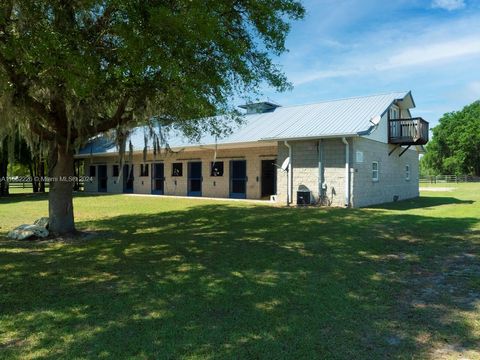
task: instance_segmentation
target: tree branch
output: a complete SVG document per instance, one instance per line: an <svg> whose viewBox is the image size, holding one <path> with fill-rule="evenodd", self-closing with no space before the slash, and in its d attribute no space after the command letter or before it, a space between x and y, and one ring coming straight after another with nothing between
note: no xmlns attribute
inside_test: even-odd
<svg viewBox="0 0 480 360"><path fill-rule="evenodd" d="M29 127L32 131L33 132L38 135L41 139L50 141L55 139L55 134L51 131L45 128L38 120L33 120L33 119L28 122Z"/></svg>
<svg viewBox="0 0 480 360"><path fill-rule="evenodd" d="M94 125L90 126L87 130L87 134L94 135L101 132L105 132L112 129L125 124L132 120L132 116L130 115L125 116L126 111L126 107L130 98L130 95L125 95L120 101L118 105L114 115L110 118L104 118L101 123L96 126Z"/></svg>
<svg viewBox="0 0 480 360"><path fill-rule="evenodd" d="M5 22L3 25L2 23L0 27L1 31L5 34L0 34L2 35L6 34L6 29L11 20L11 16L13 9L13 0L8 0L10 1L5 1L6 4L4 6L4 18Z"/></svg>
<svg viewBox="0 0 480 360"><path fill-rule="evenodd" d="M49 122L54 121L54 116L47 108L45 105L27 93L29 90L28 81L26 77L17 73L15 70L15 61L9 61L0 51L0 63L6 72L15 89L14 101L17 101L19 97L23 102L24 108L28 111L33 113L33 115L38 116ZM35 121L31 121L32 129L34 131L41 137L48 138L53 138L54 133L42 127L35 126Z"/></svg>

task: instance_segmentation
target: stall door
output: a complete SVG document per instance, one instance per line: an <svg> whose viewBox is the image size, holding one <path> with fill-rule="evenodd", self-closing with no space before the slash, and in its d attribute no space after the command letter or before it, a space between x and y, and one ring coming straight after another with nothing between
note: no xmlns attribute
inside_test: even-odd
<svg viewBox="0 0 480 360"><path fill-rule="evenodd" d="M276 171L275 160L262 160L261 165L261 197L269 197L276 193Z"/></svg>
<svg viewBox="0 0 480 360"><path fill-rule="evenodd" d="M123 192L126 193L133 193L134 175L134 166L125 164L123 168Z"/></svg>
<svg viewBox="0 0 480 360"><path fill-rule="evenodd" d="M246 160L230 160L230 198L246 198L246 182L247 184Z"/></svg>
<svg viewBox="0 0 480 360"><path fill-rule="evenodd" d="M107 166L105 165L99 165L98 168L98 192L107 192L107 183L108 179L107 172Z"/></svg>
<svg viewBox="0 0 480 360"><path fill-rule="evenodd" d="M202 196L202 162L188 162L188 196Z"/></svg>
<svg viewBox="0 0 480 360"><path fill-rule="evenodd" d="M153 165L152 180L152 194L154 194L163 195L164 193L164 164L162 163L156 163Z"/></svg>

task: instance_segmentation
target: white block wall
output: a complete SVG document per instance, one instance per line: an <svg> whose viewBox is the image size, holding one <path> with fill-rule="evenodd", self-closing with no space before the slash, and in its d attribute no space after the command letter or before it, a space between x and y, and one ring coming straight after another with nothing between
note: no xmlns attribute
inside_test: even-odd
<svg viewBox="0 0 480 360"><path fill-rule="evenodd" d="M143 154L135 154L133 158L134 170L134 193L150 194L152 187L152 174L154 162L162 162L164 166L164 195L171 195L186 196L188 191L188 162L193 161L202 161L202 197L219 197L228 198L230 191L230 160L246 160L248 182L246 194L248 199L259 199L261 195L261 160L276 159L277 150L275 146L266 146L262 147L252 147L237 149L217 149L217 161L224 161L224 174L220 177L210 177L210 169L211 163L214 159L214 149L186 151L159 156L155 160L152 154L148 154L146 161L143 161ZM113 164L118 163L118 157L113 155L102 157L92 157L85 159L85 175L89 175L89 166L107 164L108 184L107 193L123 193L123 179L113 178ZM85 184L85 191L90 192L97 192L98 188L98 168L94 180ZM179 177L172 176L172 164L178 162L183 163L183 176ZM140 167L141 163L149 163L149 176L140 178Z"/></svg>
<svg viewBox="0 0 480 360"><path fill-rule="evenodd" d="M394 201L394 197L403 200L419 196L419 159L418 154L414 147L408 150L401 156L399 155L403 148L399 148L389 156L388 154L395 146L363 138L354 138L354 150L363 152L363 162L356 162L356 156L355 156L353 165L352 204L356 207L360 207ZM372 181L372 162L377 161L379 165L379 181ZM406 165L409 165L410 171L410 179L406 179Z"/></svg>
<svg viewBox="0 0 480 360"><path fill-rule="evenodd" d="M149 177L140 177L140 164L144 163L142 154L136 154L133 159L134 169L134 193L151 194L151 178L154 161L163 162L165 174L164 194L187 196L188 172L188 161L201 161L203 178L202 187L202 196L229 198L230 186L230 175L229 160L236 159L247 160L247 199L259 199L261 195L261 160L277 159L277 164L281 165L288 155L288 150L282 141L276 146L255 147L217 150L217 161L224 161L224 175L220 177L210 177L210 164L214 156L214 150L196 150L173 153L153 159L153 154L148 154ZM393 201L395 197L401 200L419 196L418 175L418 153L414 150L407 150L400 158L398 148L391 156L387 155L394 146L362 137L348 138L350 153L350 182L351 204L354 208ZM339 139L322 139L324 179L326 187L323 191L325 197L320 202L319 141L289 141L292 148L292 167L293 177L292 202L296 206L297 190L311 190L313 203L332 206L345 206L345 144ZM119 160L116 156L86 158L85 163L87 176L90 163L94 165L107 164L108 182L108 193L121 193L123 189L123 181L113 177L113 164ZM278 168L277 173L277 202L281 205L287 202L287 173ZM183 177L172 177L172 166L173 162L181 162L183 166ZM379 182L372 181L372 161L379 161ZM97 192L97 177L92 182L85 184L86 191ZM410 180L405 179L405 166L410 165ZM357 162L356 152L363 153L363 162Z"/></svg>
<svg viewBox="0 0 480 360"><path fill-rule="evenodd" d="M362 137L346 138L349 143L350 161L350 203L353 208L394 201L394 197L402 200L419 196L418 175L418 153L414 150L407 150L401 157L397 156L403 149L398 149L390 157L388 153L394 146ZM310 190L313 197L313 202L331 206L345 206L345 168L346 152L345 145L341 139L323 139L323 154L324 180L325 186L323 202L319 198L319 166L320 156L318 148L320 141L289 141L292 151L292 161L293 183L292 196L293 204L296 205L297 191L306 189ZM282 204L286 204L287 198L287 173L279 169L277 173L277 193L278 201ZM288 149L282 141L278 146L279 155L277 163L281 164L288 156ZM372 181L372 161L379 161L379 182ZM363 162L357 163L356 154L357 150L363 153ZM410 168L410 181L405 178L406 173L405 168L407 164Z"/></svg>
<svg viewBox="0 0 480 360"><path fill-rule="evenodd" d="M319 146L323 147L324 177L325 184L323 204L331 206L344 206L345 146L340 139L324 139L321 146L319 141L315 140L307 141L288 141L289 144L292 148L292 159L293 185L292 196L293 204L296 205L297 195L297 191L307 189L311 191L313 203L319 203L319 185L319 160L320 162ZM277 187L278 201L283 204L286 204L287 198L287 173L278 168L277 173ZM288 149L283 142L279 142L278 147L279 154L277 163L281 164L288 156Z"/></svg>

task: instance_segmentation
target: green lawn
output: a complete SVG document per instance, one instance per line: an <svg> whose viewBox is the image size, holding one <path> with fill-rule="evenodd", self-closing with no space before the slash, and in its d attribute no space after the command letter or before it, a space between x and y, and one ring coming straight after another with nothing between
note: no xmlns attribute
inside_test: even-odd
<svg viewBox="0 0 480 360"><path fill-rule="evenodd" d="M17 242L2 238L10 228L47 214L46 195L17 194L8 199L0 199L0 358L45 359L145 358L172 359L383 359L387 358L480 359L480 185L441 185L457 187L455 191L423 192L422 198L369 209L290 209L243 203L113 195L75 197L78 229L94 232L82 240Z"/></svg>

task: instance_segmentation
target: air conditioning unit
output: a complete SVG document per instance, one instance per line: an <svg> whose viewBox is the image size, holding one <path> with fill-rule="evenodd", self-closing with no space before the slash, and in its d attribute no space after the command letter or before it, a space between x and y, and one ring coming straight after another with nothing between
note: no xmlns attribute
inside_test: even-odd
<svg viewBox="0 0 480 360"><path fill-rule="evenodd" d="M311 198L312 200L311 191L297 191L297 206L306 206L311 204Z"/></svg>

